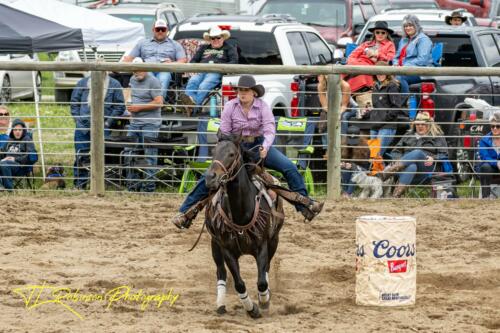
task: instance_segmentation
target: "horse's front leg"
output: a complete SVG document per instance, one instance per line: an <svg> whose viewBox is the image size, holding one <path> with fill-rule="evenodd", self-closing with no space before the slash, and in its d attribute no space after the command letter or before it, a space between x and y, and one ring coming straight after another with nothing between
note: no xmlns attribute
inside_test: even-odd
<svg viewBox="0 0 500 333"><path fill-rule="evenodd" d="M245 284L240 275L240 271L238 259L228 249L224 249L224 259L233 277L235 288L237 292L241 302L244 308L247 312L252 318L261 318L259 308L257 304L253 303L250 297L247 292Z"/></svg>
<svg viewBox="0 0 500 333"><path fill-rule="evenodd" d="M213 239L211 240L212 256L214 261L217 267L217 301L216 299L217 307L217 313L222 314L226 313L226 305L225 301L226 291L226 282L227 274L224 262L224 258L222 250L219 244Z"/></svg>
<svg viewBox="0 0 500 333"><path fill-rule="evenodd" d="M259 307L263 309L268 309L270 304L270 295L268 275L269 263L268 243L267 241L262 244L257 256L258 279L257 283L258 291Z"/></svg>

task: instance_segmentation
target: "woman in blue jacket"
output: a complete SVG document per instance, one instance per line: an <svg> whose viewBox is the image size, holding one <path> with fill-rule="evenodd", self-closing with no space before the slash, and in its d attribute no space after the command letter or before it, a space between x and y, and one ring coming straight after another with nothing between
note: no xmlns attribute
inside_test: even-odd
<svg viewBox="0 0 500 333"><path fill-rule="evenodd" d="M491 131L481 139L479 144L480 148L479 149L480 163L477 171L480 173L480 179L482 191L482 198L489 198L491 193L491 184L492 180L495 175L500 176L500 111L496 111L490 118L490 123Z"/></svg>
<svg viewBox="0 0 500 333"><path fill-rule="evenodd" d="M432 66L432 41L423 31L419 20L415 15L409 14L404 17L402 25L403 36L398 45L398 49L392 63L397 66L419 66L421 67ZM405 76L396 76L401 85L401 93L409 93L409 85L412 84L421 82L421 78L419 76L411 75Z"/></svg>

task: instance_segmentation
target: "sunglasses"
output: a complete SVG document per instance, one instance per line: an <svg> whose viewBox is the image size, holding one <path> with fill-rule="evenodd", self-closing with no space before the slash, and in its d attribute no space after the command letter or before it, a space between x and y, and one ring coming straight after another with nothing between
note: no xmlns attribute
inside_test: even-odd
<svg viewBox="0 0 500 333"><path fill-rule="evenodd" d="M385 35L388 33L385 31L375 31L374 33L377 35Z"/></svg>
<svg viewBox="0 0 500 333"><path fill-rule="evenodd" d="M167 28L155 28L155 32L166 32L167 30Z"/></svg>
<svg viewBox="0 0 500 333"><path fill-rule="evenodd" d="M494 129L500 129L500 124L493 124L489 126L491 127L489 128Z"/></svg>
<svg viewBox="0 0 500 333"><path fill-rule="evenodd" d="M209 39L214 40L219 40L223 37L219 36L216 36L218 37L212 37Z"/></svg>
<svg viewBox="0 0 500 333"><path fill-rule="evenodd" d="M5 116L9 116L9 113L0 113L0 116L5 117Z"/></svg>

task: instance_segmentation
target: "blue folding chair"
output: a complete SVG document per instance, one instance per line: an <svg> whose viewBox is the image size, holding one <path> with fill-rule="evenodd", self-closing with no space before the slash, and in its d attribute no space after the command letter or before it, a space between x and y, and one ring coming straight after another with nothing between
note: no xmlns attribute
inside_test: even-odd
<svg viewBox="0 0 500 333"><path fill-rule="evenodd" d="M347 59L350 55L358 46L356 43L347 43L345 47L345 53L344 57Z"/></svg>
<svg viewBox="0 0 500 333"><path fill-rule="evenodd" d="M434 44L431 51L431 55L433 62L433 66L437 67L441 67L442 62L442 58L443 54L444 43L440 42L436 42L438 43L434 43Z"/></svg>

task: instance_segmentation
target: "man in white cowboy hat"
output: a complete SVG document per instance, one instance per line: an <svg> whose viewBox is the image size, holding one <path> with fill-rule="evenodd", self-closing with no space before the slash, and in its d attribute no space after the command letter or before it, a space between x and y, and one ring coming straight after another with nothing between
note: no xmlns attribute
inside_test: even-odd
<svg viewBox="0 0 500 333"><path fill-rule="evenodd" d="M187 59L185 51L179 43L167 37L169 33L167 23L163 20L159 19L155 23L152 29L153 33L153 38L139 41L129 54L123 58L123 62L132 62L135 58L140 57L147 63L170 63L175 62L182 63L186 63ZM171 72L154 72L153 74L161 83L161 90L162 96L165 100L166 95L172 76Z"/></svg>
<svg viewBox="0 0 500 333"><path fill-rule="evenodd" d="M200 46L190 62L193 63L213 63L238 64L238 55L236 47L226 42L230 37L230 32L226 30L222 30L219 26L213 26L207 31L203 35L204 40L210 43ZM186 87L186 94L180 95L181 103L186 106L189 115L191 112L191 106L200 105L211 90L220 84L222 76L220 73L198 73L190 78Z"/></svg>

